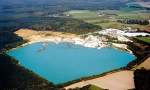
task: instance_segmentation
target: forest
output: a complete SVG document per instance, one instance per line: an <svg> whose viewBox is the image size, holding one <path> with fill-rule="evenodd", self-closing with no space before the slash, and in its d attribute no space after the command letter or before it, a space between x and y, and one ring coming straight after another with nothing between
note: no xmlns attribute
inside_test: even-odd
<svg viewBox="0 0 150 90"><path fill-rule="evenodd" d="M135 24L144 25L148 25L149 23L149 21L148 20L144 20L132 19L126 19L122 20L117 20L118 22L126 24Z"/></svg>
<svg viewBox="0 0 150 90"><path fill-rule="evenodd" d="M150 70L143 69L141 70L136 70L134 73L134 79L136 90L149 90L150 88L150 84L149 86L150 80Z"/></svg>

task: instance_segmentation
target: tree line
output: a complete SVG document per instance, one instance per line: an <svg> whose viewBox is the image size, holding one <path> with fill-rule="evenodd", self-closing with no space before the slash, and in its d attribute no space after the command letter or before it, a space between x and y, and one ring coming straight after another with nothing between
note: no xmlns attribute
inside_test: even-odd
<svg viewBox="0 0 150 90"><path fill-rule="evenodd" d="M150 22L147 20L134 19L119 19L121 20L117 20L117 22L128 24L133 24L146 25L150 24Z"/></svg>

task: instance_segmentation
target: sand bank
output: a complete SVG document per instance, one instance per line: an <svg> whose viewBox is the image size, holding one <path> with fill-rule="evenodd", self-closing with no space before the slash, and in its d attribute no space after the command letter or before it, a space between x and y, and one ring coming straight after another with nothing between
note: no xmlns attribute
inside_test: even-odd
<svg viewBox="0 0 150 90"><path fill-rule="evenodd" d="M89 35L88 37L84 38L78 35L73 34L69 33L56 32L48 31L36 31L28 29L21 29L15 32L18 36L23 37L24 40L28 40L29 42L23 45L39 42L55 42L53 43L67 42L75 44L85 46L83 47L98 48L102 48L107 46L107 42L104 42L105 38L103 38L95 36Z"/></svg>

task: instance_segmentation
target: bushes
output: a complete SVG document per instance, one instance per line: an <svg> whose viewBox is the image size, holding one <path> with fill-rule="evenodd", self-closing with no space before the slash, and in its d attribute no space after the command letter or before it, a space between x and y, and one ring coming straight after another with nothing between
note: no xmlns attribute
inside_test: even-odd
<svg viewBox="0 0 150 90"><path fill-rule="evenodd" d="M99 87L92 85L88 85L86 86L81 87L83 88L79 88L69 89L70 90L109 90L107 89L103 89Z"/></svg>

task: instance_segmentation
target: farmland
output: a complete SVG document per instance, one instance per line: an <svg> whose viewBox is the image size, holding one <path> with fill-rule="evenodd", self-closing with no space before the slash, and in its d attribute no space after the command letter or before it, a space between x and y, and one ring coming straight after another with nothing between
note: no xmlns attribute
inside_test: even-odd
<svg viewBox="0 0 150 90"><path fill-rule="evenodd" d="M142 11L131 11L127 13L125 10L99 10L95 11L87 10L73 10L71 11L63 13L65 14L65 15L70 17L73 18L83 20L85 22L96 25L101 26L103 29L110 28L125 29L123 28L131 27L133 29L138 29L136 28L143 29L144 29L150 26L150 25L146 25L130 24L126 24L117 22L117 20L124 19L133 19L144 20L148 20L150 16L150 14L145 12L141 10Z"/></svg>

